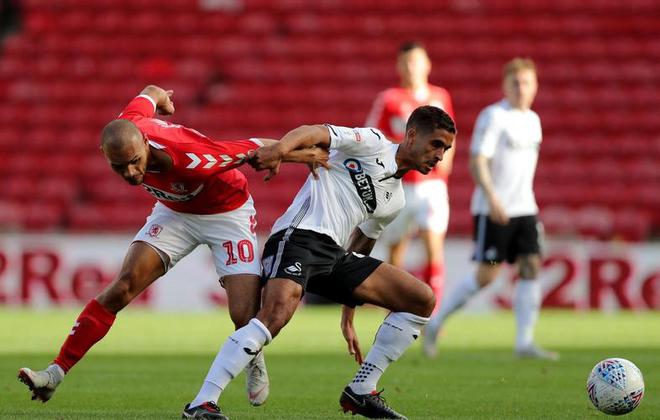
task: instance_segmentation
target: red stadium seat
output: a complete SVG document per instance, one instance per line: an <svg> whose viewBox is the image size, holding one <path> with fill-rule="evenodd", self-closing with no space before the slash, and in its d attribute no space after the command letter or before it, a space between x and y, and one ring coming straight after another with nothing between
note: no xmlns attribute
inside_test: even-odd
<svg viewBox="0 0 660 420"><path fill-rule="evenodd" d="M10 152L12 155L17 152L22 144L22 137L21 133L17 128L9 126L0 127L0 153L8 157ZM1 167L0 171L2 171Z"/></svg>
<svg viewBox="0 0 660 420"><path fill-rule="evenodd" d="M150 197L142 188L129 185L117 175L113 173L109 167L106 170L106 174L101 177L87 177L83 179L83 193L86 200L97 203L129 203L133 201L143 201L142 197Z"/></svg>
<svg viewBox="0 0 660 420"><path fill-rule="evenodd" d="M469 236L472 232L473 216L467 211L466 207L462 207L459 211L451 210L451 216L449 221L448 230L448 234L451 235Z"/></svg>
<svg viewBox="0 0 660 420"><path fill-rule="evenodd" d="M149 212L150 206L137 206L130 204L86 204L70 207L68 216L70 228L75 231L86 230L91 230L109 232L136 232L144 223Z"/></svg>
<svg viewBox="0 0 660 420"><path fill-rule="evenodd" d="M35 187L35 196L46 202L59 204L61 206L74 202L76 200L79 190L79 186L74 178L47 178L39 181Z"/></svg>
<svg viewBox="0 0 660 420"><path fill-rule="evenodd" d="M16 209L19 213L10 217L14 217L13 223L18 223L18 227L22 230L31 231L41 231L58 229L62 227L64 213L61 206L55 203L41 201L38 200L20 204Z"/></svg>
<svg viewBox="0 0 660 420"><path fill-rule="evenodd" d="M553 235L560 235L564 236L569 235L573 235L577 233L577 222L575 212L570 208L558 205L541 207L540 218L547 233Z"/></svg>
<svg viewBox="0 0 660 420"><path fill-rule="evenodd" d="M614 225L615 236L624 240L637 242L647 240L651 231L652 220L647 211L635 208L627 208L615 212Z"/></svg>
<svg viewBox="0 0 660 420"><path fill-rule="evenodd" d="M584 207L614 208L613 232L626 231L626 238L644 238L647 231L660 228L659 164L660 147L657 84L660 73L660 44L650 36L660 23L655 2L647 0L569 2L495 0L476 3L417 1L412 12L407 4L394 0L337 1L321 2L252 0L233 10L209 8L206 2L143 0L65 0L59 1L25 0L23 29L3 39L0 74L0 153L6 189L1 198L14 205L47 202L42 220L32 219L31 228L63 225L50 206L67 201L76 229L95 229L114 219L113 226L134 226L119 214L127 203L151 204L145 191L127 186L111 172L98 149L98 133L147 82L174 88L178 114L174 119L217 138L241 138L258 135L278 137L299 124L331 122L351 126L362 125L376 93L397 82L393 59L399 42L415 38L425 42L434 64L431 80L452 92L459 131L455 169L450 189L452 208L451 233L469 233L471 221L467 209L472 188L466 169L471 132L478 111L501 98L501 65L515 55L530 55L537 61L542 86L535 104L545 131L537 175L537 197L542 206L551 206L548 214L556 232L568 232L559 215ZM255 197L267 197L274 185L283 192L277 197L291 197L300 178L281 176L285 182L264 187L259 179L252 181ZM269 221L279 215L286 200L259 200L257 210ZM648 214L638 224L631 209L639 208ZM600 224L585 227L595 235L606 235ZM582 212L604 221L603 212L592 209ZM459 44L463 55L450 60ZM88 216L72 209L87 206Z"/></svg>
<svg viewBox="0 0 660 420"><path fill-rule="evenodd" d="M19 202L13 201L3 197L0 201L0 230L7 231L19 230L21 228L22 224L23 205Z"/></svg>
<svg viewBox="0 0 660 420"><path fill-rule="evenodd" d="M602 240L610 239L613 235L614 231L614 213L606 207L587 206L580 209L576 215L576 226L578 231L582 236Z"/></svg>

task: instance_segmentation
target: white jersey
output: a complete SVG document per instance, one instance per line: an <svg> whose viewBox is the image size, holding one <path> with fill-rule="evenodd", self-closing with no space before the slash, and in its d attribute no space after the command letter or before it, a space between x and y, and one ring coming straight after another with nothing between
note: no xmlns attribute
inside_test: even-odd
<svg viewBox="0 0 660 420"><path fill-rule="evenodd" d="M484 109L480 114L476 122L470 150L472 155L482 155L489 159L489 165L494 192L509 217L516 217L538 214L538 209L533 190L533 182L542 135L540 117L532 110L523 111L511 107L507 100L503 100ZM481 187L477 186L472 197L471 208L472 215L486 214L490 212L488 201Z"/></svg>
<svg viewBox="0 0 660 420"><path fill-rule="evenodd" d="M398 145L391 142L378 130L371 128L350 128L327 125L330 134L329 163L331 169L320 168L318 181L310 175L287 210L274 224L271 234L286 229L304 229L327 235L333 239L339 246L344 246L353 230L358 226L367 237L377 239L386 225L394 219L405 204L405 200L401 180L392 176L398 169L395 158Z"/></svg>

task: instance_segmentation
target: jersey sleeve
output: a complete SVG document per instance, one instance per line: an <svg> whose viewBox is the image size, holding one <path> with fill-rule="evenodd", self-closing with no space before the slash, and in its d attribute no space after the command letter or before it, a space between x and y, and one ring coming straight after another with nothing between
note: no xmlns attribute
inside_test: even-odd
<svg viewBox="0 0 660 420"><path fill-rule="evenodd" d="M481 155L489 158L493 156L501 133L501 129L495 118L495 113L493 109L486 109L480 113L477 119L473 133L471 147L470 151L472 155Z"/></svg>
<svg viewBox="0 0 660 420"><path fill-rule="evenodd" d="M393 118L398 114L392 110L396 105L396 103L392 98L391 90L386 90L379 93L374 102L366 120L365 126L370 127L374 127L381 131L389 139L393 139L397 141L401 141L401 135L394 126Z"/></svg>
<svg viewBox="0 0 660 420"><path fill-rule="evenodd" d="M139 95L131 100L117 118L120 119L126 119L131 120L143 117L150 118L154 116L156 109L156 104L150 96L146 95Z"/></svg>
<svg viewBox="0 0 660 420"><path fill-rule="evenodd" d="M368 115L364 126L371 127L375 127L383 132L387 132L389 128L386 105L387 105L386 101L385 92L381 92L376 98Z"/></svg>
<svg viewBox="0 0 660 420"><path fill-rule="evenodd" d="M364 233L364 235L371 239L377 240L387 225L389 225L396 217L399 213L399 210L386 217L380 218L371 218L359 225L360 230Z"/></svg>
<svg viewBox="0 0 660 420"><path fill-rule="evenodd" d="M380 128L380 123L382 119L384 108L384 100L383 95L381 92L376 98L373 103L366 120L365 126L376 127Z"/></svg>
<svg viewBox="0 0 660 420"><path fill-rule="evenodd" d="M442 102L443 102L444 111L448 113L453 120L455 120L454 110L452 101L451 96L447 90L443 89L442 90L443 94L443 98Z"/></svg>
<svg viewBox="0 0 660 420"><path fill-rule="evenodd" d="M330 134L330 150L338 150L352 156L368 156L379 152L389 143L381 131L373 128L350 128L337 126L326 124Z"/></svg>
<svg viewBox="0 0 660 420"><path fill-rule="evenodd" d="M263 145L258 139L215 141L208 139L200 139L194 143L190 143L182 144L178 152L179 156L177 160L179 161L183 168L202 174L206 174L223 172L237 167L244 163L247 157L249 152L257 149Z"/></svg>

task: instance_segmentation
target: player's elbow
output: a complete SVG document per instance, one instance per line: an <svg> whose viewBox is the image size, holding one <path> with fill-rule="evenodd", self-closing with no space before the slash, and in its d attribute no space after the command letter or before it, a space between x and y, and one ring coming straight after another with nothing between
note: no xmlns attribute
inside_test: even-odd
<svg viewBox="0 0 660 420"><path fill-rule="evenodd" d="M312 135L317 135L323 132L327 132L327 128L323 125L313 124L315 125L304 125L300 126L300 129Z"/></svg>
<svg viewBox="0 0 660 420"><path fill-rule="evenodd" d="M147 85L139 94L151 96L152 98L156 98L160 97L160 93L165 91L163 89L155 85Z"/></svg>
<svg viewBox="0 0 660 420"><path fill-rule="evenodd" d="M302 125L297 128L301 130L308 132L317 132L323 130L325 130L325 126L320 124L313 124L309 125Z"/></svg>
<svg viewBox="0 0 660 420"><path fill-rule="evenodd" d="M294 130L299 132L305 140L302 144L307 147L316 146L325 147L329 145L329 138L330 138L327 127L323 125L303 125Z"/></svg>
<svg viewBox="0 0 660 420"><path fill-rule="evenodd" d="M155 85L151 84L144 87L143 91L152 90L157 90L161 89L161 88Z"/></svg>

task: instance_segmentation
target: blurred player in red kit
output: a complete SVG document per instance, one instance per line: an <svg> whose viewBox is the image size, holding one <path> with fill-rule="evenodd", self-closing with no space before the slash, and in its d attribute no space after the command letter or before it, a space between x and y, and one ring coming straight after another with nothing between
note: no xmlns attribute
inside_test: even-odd
<svg viewBox="0 0 660 420"><path fill-rule="evenodd" d="M237 168L259 147L276 143L266 139L249 139L230 141L215 141L193 129L154 118L154 114L170 115L174 113L173 92L152 85L147 87L129 103L117 118L106 125L101 134L101 148L111 168L131 185L141 185L158 200L151 214L132 242L117 278L83 309L53 363L44 371L34 371L28 368L20 368L18 376L32 391L32 399L48 402L66 374L94 344L103 338L112 326L117 313L149 286L199 245L204 244L211 249L220 283L226 289L230 316L236 327L241 328L255 315L259 307L261 288L259 277L261 270L255 229L256 215L245 177ZM246 368L249 401L254 405L262 405L268 394L268 379L262 353ZM323 165L324 153L317 149L291 151L286 160Z"/></svg>
<svg viewBox="0 0 660 420"><path fill-rule="evenodd" d="M424 244L426 253L426 264L422 278L433 290L437 298L437 305L440 304L444 280L444 239L448 225L449 209L447 190L447 180L451 171L455 148L451 148L430 174L425 175L415 171L408 172L403 178L406 206L395 220L388 226L383 235L390 248L390 263L403 268L405 264L405 256L412 234L416 230ZM380 93L374 103L365 125L378 128L390 139L399 143L405 135L405 124L412 111L421 105L432 105L444 110L453 118L453 108L449 93L445 89L428 83L428 77L431 70L431 62L424 47L418 42L407 42L400 47L397 59L397 71L400 77L400 87L390 88Z"/></svg>

